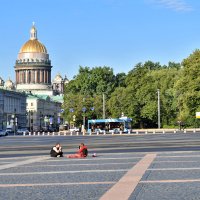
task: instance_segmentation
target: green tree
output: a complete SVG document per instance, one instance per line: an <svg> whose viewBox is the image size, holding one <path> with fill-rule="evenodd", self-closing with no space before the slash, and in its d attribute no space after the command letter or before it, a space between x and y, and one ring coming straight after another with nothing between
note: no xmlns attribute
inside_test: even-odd
<svg viewBox="0 0 200 200"><path fill-rule="evenodd" d="M195 113L200 110L200 50L195 50L189 57L183 60L182 65L183 67L181 71L181 75L180 79L176 82L175 87L176 93L175 91L176 99L176 105L178 109L178 117L177 115L178 120L184 121L188 126L194 126L195 124Z"/></svg>

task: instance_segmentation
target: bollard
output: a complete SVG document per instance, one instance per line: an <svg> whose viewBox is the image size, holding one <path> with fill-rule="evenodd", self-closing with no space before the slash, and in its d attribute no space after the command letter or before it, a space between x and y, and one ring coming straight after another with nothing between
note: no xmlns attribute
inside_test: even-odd
<svg viewBox="0 0 200 200"><path fill-rule="evenodd" d="M128 134L130 134L130 130L128 130Z"/></svg>
<svg viewBox="0 0 200 200"><path fill-rule="evenodd" d="M193 133L196 133L196 129L195 130L194 128Z"/></svg>
<svg viewBox="0 0 200 200"><path fill-rule="evenodd" d="M64 136L66 136L66 132L64 132Z"/></svg>
<svg viewBox="0 0 200 200"><path fill-rule="evenodd" d="M23 135L24 136L27 134L24 132Z"/></svg>
<svg viewBox="0 0 200 200"><path fill-rule="evenodd" d="M165 130L163 130L163 134L165 134Z"/></svg>
<svg viewBox="0 0 200 200"><path fill-rule="evenodd" d="M49 132L47 134L49 137ZM43 133L44 135L44 132Z"/></svg>
<svg viewBox="0 0 200 200"><path fill-rule="evenodd" d="M120 131L120 135L122 135L122 131Z"/></svg>
<svg viewBox="0 0 200 200"><path fill-rule="evenodd" d="M104 135L106 135L106 131L104 129Z"/></svg>
<svg viewBox="0 0 200 200"><path fill-rule="evenodd" d="M45 134L43 131L42 135L44 136Z"/></svg>
<svg viewBox="0 0 200 200"><path fill-rule="evenodd" d="M40 136L40 133L38 131L38 136Z"/></svg>
<svg viewBox="0 0 200 200"><path fill-rule="evenodd" d="M79 132L76 132L77 137L79 134ZM84 136L84 131L83 134Z"/></svg>
<svg viewBox="0 0 200 200"><path fill-rule="evenodd" d="M35 132L33 132L34 137L35 136Z"/></svg>
<svg viewBox="0 0 200 200"><path fill-rule="evenodd" d="M29 137L31 134L31 132L29 132Z"/></svg>
<svg viewBox="0 0 200 200"><path fill-rule="evenodd" d="M149 133L147 132L149 131L145 131L145 134Z"/></svg>
<svg viewBox="0 0 200 200"><path fill-rule="evenodd" d="M176 130L174 130L174 133L176 133Z"/></svg>
<svg viewBox="0 0 200 200"><path fill-rule="evenodd" d="M114 131L113 130L112 135L114 135Z"/></svg>
<svg viewBox="0 0 200 200"><path fill-rule="evenodd" d="M186 129L185 128L184 133L187 133Z"/></svg>
<svg viewBox="0 0 200 200"><path fill-rule="evenodd" d="M60 136L60 132L58 132L58 136Z"/></svg>
<svg viewBox="0 0 200 200"><path fill-rule="evenodd" d="M99 135L99 131L97 131L97 135Z"/></svg>
<svg viewBox="0 0 200 200"><path fill-rule="evenodd" d="M139 134L138 130L137 129L136 134Z"/></svg>
<svg viewBox="0 0 200 200"><path fill-rule="evenodd" d="M92 135L92 131L90 129L90 135Z"/></svg>
<svg viewBox="0 0 200 200"><path fill-rule="evenodd" d="M155 134L155 130L154 129L153 134Z"/></svg>
<svg viewBox="0 0 200 200"><path fill-rule="evenodd" d="M70 133L71 137L73 134L72 130Z"/></svg>

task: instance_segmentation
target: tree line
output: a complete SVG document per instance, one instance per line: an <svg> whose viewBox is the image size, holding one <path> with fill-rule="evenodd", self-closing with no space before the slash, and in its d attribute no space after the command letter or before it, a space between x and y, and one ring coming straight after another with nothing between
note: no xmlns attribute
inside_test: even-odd
<svg viewBox="0 0 200 200"><path fill-rule="evenodd" d="M158 96L157 91L159 88L160 94L160 105L161 127L177 127L180 123L187 127L199 127L200 123L196 117L196 112L200 111L200 50L197 49L187 58L180 63L170 62L166 65L162 65L158 62L147 61L144 63L137 63L127 74L123 73L114 74L113 69L107 66L90 68L80 66L78 74L65 87L64 101L63 105L64 111L63 116L68 123L72 122L76 125L79 125L83 123L83 117L87 119L97 119L102 118L103 108L103 93L105 97L106 118L118 118L123 114L133 119L132 122L133 127L138 128L154 128L158 127Z"/></svg>

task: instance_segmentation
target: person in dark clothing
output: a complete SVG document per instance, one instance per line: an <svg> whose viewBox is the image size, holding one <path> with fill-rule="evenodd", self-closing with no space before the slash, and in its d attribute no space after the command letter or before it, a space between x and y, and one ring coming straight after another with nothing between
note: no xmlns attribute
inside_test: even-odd
<svg viewBox="0 0 200 200"><path fill-rule="evenodd" d="M62 147L61 147L60 143L58 143L53 147L52 148L50 152L51 157L63 157Z"/></svg>

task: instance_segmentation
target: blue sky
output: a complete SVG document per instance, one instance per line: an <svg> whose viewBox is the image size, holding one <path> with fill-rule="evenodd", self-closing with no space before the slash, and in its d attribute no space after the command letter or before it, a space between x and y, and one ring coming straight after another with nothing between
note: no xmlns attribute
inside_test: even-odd
<svg viewBox="0 0 200 200"><path fill-rule="evenodd" d="M200 48L200 0L36 0L32 1L22 0L15 1L11 0L0 0L0 11L0 75L5 81L9 77L15 81L14 64L21 46L29 39L29 31L34 21L38 31L38 38L46 47L53 65L52 78L59 72L71 79L78 73L79 65L91 67L100 66L109 66L113 68L115 74L121 72L127 73L139 62L144 62L149 60L163 64L167 64L169 61L180 62L191 54L196 49Z"/></svg>

